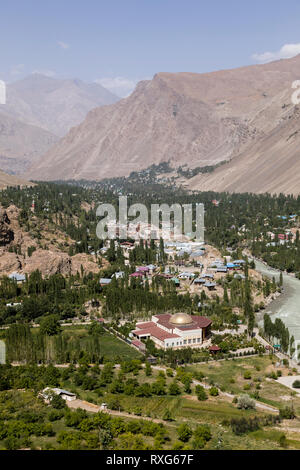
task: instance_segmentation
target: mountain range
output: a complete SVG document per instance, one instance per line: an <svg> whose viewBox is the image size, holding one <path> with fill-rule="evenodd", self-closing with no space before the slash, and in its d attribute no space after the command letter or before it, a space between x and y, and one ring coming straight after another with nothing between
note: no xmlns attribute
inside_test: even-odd
<svg viewBox="0 0 300 470"><path fill-rule="evenodd" d="M95 107L114 103L120 99L97 83L87 84L79 80L61 80L35 73L23 79L7 85L7 103L0 106L0 168L7 172L19 174L23 172L47 151L53 145L73 127L83 121L89 111Z"/></svg>
<svg viewBox="0 0 300 470"><path fill-rule="evenodd" d="M140 82L130 96L111 105L92 109L82 123L74 127L37 162L30 169L26 175L31 178L47 180L66 179L88 179L99 180L105 177L126 176L155 164L168 161L173 168L185 165L190 168L214 165L224 160L229 161L211 173L204 175L200 173L186 182L188 188L201 190L271 192L300 192L300 161L299 154L300 132L299 108L291 103L292 83L300 77L300 55L290 59L203 74L189 73L159 73L151 80Z"/></svg>

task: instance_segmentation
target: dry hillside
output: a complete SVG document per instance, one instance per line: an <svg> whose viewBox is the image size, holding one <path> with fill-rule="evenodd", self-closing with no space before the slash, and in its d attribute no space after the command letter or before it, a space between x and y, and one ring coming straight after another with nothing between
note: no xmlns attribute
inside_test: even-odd
<svg viewBox="0 0 300 470"><path fill-rule="evenodd" d="M148 167L152 164L169 161L174 168L187 163L190 168L214 164L224 160L233 160L229 165L225 165L207 177L198 176L189 182L190 188L201 189L269 191L289 190L290 174L297 174L298 112L291 104L292 82L300 77L300 55L292 59L276 61L268 64L251 66L205 74L183 73L159 73L152 80L140 82L131 96L112 105L93 109L82 124L74 128L33 166L26 176L45 180L66 179L100 179L104 177L122 176ZM297 193L300 189L295 181L293 191ZM250 184L244 184L248 178Z"/></svg>

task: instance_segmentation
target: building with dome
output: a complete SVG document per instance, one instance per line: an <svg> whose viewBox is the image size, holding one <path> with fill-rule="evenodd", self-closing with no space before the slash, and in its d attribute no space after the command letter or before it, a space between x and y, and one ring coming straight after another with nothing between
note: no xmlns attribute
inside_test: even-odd
<svg viewBox="0 0 300 470"><path fill-rule="evenodd" d="M141 340L150 338L155 343L156 347L164 349L178 349L188 347L196 348L202 345L210 336L211 320L206 317L194 315L189 315L185 313L178 313L174 314L167 314L153 315L150 322L137 323L135 330L131 332L131 337L135 339Z"/></svg>

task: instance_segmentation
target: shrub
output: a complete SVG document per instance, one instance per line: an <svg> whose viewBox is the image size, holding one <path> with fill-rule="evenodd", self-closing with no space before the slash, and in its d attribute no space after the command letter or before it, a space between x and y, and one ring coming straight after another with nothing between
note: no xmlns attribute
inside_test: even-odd
<svg viewBox="0 0 300 470"><path fill-rule="evenodd" d="M300 388L300 380L295 380L292 385L293 387L294 388L298 388L296 389Z"/></svg>
<svg viewBox="0 0 300 470"><path fill-rule="evenodd" d="M54 409L48 414L48 418L50 422L56 421L61 419L64 415L64 410Z"/></svg>
<svg viewBox="0 0 300 470"><path fill-rule="evenodd" d="M244 374L244 379L249 380L252 378L251 373L250 371L245 371Z"/></svg>
<svg viewBox="0 0 300 470"><path fill-rule="evenodd" d="M285 408L281 409L280 408L279 417L282 419L294 419L296 416L293 408L286 406Z"/></svg>
<svg viewBox="0 0 300 470"><path fill-rule="evenodd" d="M248 432L256 431L260 428L260 424L258 418L254 417L256 418L249 419L243 418L235 418L231 419L230 424L233 432L237 435L242 435Z"/></svg>
<svg viewBox="0 0 300 470"><path fill-rule="evenodd" d="M217 396L219 395L219 391L218 391L217 387L211 387L209 390L209 394L212 396Z"/></svg>
<svg viewBox="0 0 300 470"><path fill-rule="evenodd" d="M169 409L166 409L163 416L163 420L166 421L174 421L174 418L173 418L171 413Z"/></svg>
<svg viewBox="0 0 300 470"><path fill-rule="evenodd" d="M243 394L238 397L237 403L237 407L240 409L255 409L255 401L247 394Z"/></svg>

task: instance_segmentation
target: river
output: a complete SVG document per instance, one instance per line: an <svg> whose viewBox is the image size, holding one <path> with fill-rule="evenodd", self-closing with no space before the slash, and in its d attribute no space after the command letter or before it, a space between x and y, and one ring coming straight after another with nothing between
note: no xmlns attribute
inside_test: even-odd
<svg viewBox="0 0 300 470"><path fill-rule="evenodd" d="M282 294L270 303L266 308L265 312L272 315L272 320L279 317L289 329L291 337L293 335L296 340L300 341L300 280L286 274L283 274L283 286L284 290ZM262 274L271 278L271 280L274 276L277 282L279 280L280 272L257 260L255 260L256 270ZM263 321L259 321L259 326L262 326Z"/></svg>

